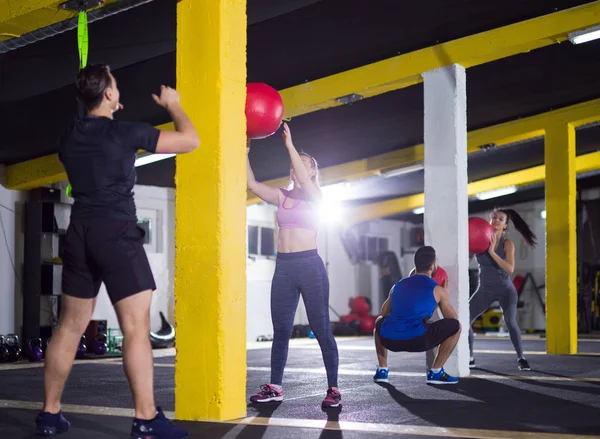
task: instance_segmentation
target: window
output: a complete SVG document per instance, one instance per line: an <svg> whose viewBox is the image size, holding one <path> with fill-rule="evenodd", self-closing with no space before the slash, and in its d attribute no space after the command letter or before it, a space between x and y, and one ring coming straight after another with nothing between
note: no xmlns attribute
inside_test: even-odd
<svg viewBox="0 0 600 439"><path fill-rule="evenodd" d="M248 254L255 255L259 254L258 253L258 246L259 227L257 226L248 226Z"/></svg>
<svg viewBox="0 0 600 439"><path fill-rule="evenodd" d="M151 220L147 218L139 218L138 221L138 226L145 231L145 235L143 239L143 244L149 244L151 241Z"/></svg>
<svg viewBox="0 0 600 439"><path fill-rule="evenodd" d="M276 254L275 241L275 230L270 227L265 227L253 225L249 225L247 228L248 250L248 255L271 257Z"/></svg>
<svg viewBox="0 0 600 439"><path fill-rule="evenodd" d="M379 257L381 253L389 250L389 242L388 238L379 237L373 236L368 236L362 235L359 239L359 261L365 262L368 261L375 263L378 263Z"/></svg>
<svg viewBox="0 0 600 439"><path fill-rule="evenodd" d="M274 228L261 228L261 245L260 254L264 256L275 256L275 245Z"/></svg>

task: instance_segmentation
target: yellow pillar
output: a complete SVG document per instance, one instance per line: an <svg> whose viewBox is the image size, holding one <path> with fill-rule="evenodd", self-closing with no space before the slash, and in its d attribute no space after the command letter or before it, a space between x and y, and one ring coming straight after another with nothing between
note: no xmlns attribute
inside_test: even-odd
<svg viewBox="0 0 600 439"><path fill-rule="evenodd" d="M246 198L245 104L246 88L246 0L180 0L177 5L177 87L181 94L182 104L198 131L202 145L193 153L176 157L175 288L176 356L175 379L175 415L179 420L227 420L246 416Z"/></svg>
<svg viewBox="0 0 600 439"><path fill-rule="evenodd" d="M546 180L546 295L546 334L547 352L551 354L573 354L577 352L577 257L576 234L576 171L575 167L576 151L575 128L566 122L546 129L545 146Z"/></svg>

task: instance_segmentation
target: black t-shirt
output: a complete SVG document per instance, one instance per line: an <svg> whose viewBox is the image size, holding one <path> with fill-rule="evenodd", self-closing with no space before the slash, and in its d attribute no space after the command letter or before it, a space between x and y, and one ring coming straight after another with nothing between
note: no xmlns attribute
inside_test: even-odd
<svg viewBox="0 0 600 439"><path fill-rule="evenodd" d="M63 163L71 185L74 202L71 213L71 219L106 217L128 220L136 220L136 209L133 195L133 188L136 182L135 159L139 148L155 154L160 132L150 124L118 121L104 117L88 116L80 120L76 120L59 148L59 159Z"/></svg>

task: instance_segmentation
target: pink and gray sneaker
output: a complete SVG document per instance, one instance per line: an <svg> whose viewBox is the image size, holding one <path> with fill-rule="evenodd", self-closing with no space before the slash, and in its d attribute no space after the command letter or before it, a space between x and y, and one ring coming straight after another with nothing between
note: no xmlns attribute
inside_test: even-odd
<svg viewBox="0 0 600 439"><path fill-rule="evenodd" d="M341 405L341 393L337 390L330 387L327 391L327 395L325 399L323 400L322 404L322 408L335 408Z"/></svg>
<svg viewBox="0 0 600 439"><path fill-rule="evenodd" d="M253 403L262 403L274 401L283 401L283 391L276 388L270 384L266 384L261 386L261 391L257 394L250 397L250 401Z"/></svg>

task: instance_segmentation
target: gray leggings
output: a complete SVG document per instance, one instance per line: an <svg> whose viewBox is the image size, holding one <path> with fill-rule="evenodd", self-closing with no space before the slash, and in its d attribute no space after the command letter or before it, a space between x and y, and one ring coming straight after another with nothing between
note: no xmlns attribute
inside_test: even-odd
<svg viewBox="0 0 600 439"><path fill-rule="evenodd" d="M494 279L487 279L482 275L480 286L470 300L470 313L469 344L470 354L473 358L473 349L474 335L472 327L473 322L482 314L487 310L494 301L498 301L502 309L505 322L508 328L511 340L518 357L521 358L523 354L520 330L517 323L516 318L518 295L513 283L509 277L498 277L494 276Z"/></svg>
<svg viewBox="0 0 600 439"><path fill-rule="evenodd" d="M294 319L300 295L302 295L311 329L320 346L324 363L327 373L328 386L333 387L338 387L338 352L337 345L332 332L329 315L329 281L324 264L316 250L302 252L278 254L271 292L271 312L274 334L271 355L271 384L282 385L284 368L287 361L289 341L292 334Z"/></svg>

